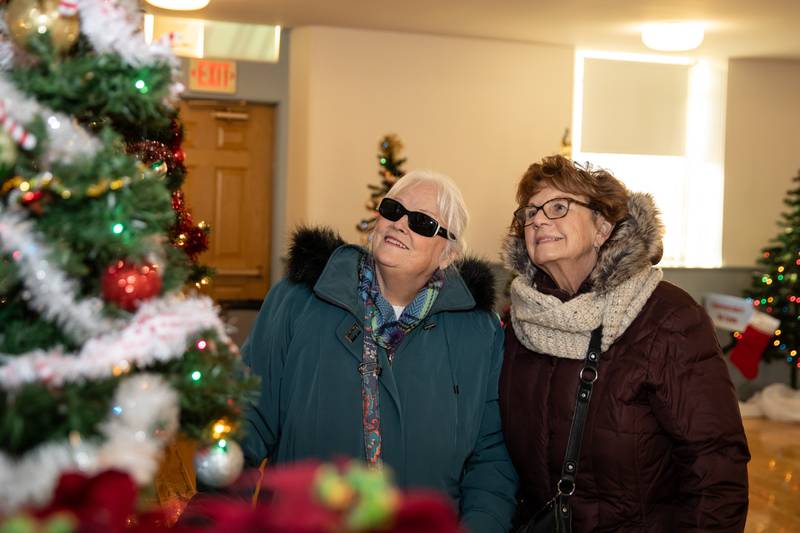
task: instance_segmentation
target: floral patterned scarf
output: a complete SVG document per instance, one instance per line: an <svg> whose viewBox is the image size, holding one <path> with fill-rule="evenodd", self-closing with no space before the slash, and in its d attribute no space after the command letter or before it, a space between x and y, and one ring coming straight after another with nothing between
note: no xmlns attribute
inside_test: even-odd
<svg viewBox="0 0 800 533"><path fill-rule="evenodd" d="M381 294L374 267L374 259L366 254L359 265L359 296L365 305L364 338L362 362L359 366L359 371L362 376L362 404L364 437L367 463L373 467L381 467L381 440L378 378L381 372L378 360L378 345L386 349L389 363L393 362L395 351L405 336L426 317L433 305L443 285L445 276L441 270L437 270L426 284L418 293L412 302L405 307L400 317L396 317L394 308Z"/></svg>

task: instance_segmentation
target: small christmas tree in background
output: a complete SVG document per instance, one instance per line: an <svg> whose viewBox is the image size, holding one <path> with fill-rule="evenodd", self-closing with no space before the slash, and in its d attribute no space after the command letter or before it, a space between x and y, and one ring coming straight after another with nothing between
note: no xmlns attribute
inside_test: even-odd
<svg viewBox="0 0 800 533"><path fill-rule="evenodd" d="M374 227L377 218L375 214L381 201L390 189L405 172L401 166L406 162L406 158L397 158L404 147L396 134L387 135L380 141L378 159L380 166L379 175L381 179L380 185L369 184L370 197L365 207L371 213L370 217L361 220L356 226L358 230L365 235L370 233Z"/></svg>
<svg viewBox="0 0 800 533"><path fill-rule="evenodd" d="M769 315L781 322L776 330L764 333L770 337L762 354L747 354L752 357L762 357L766 361L784 361L790 365L792 386L797 389L796 368L800 366L800 283L798 279L800 272L800 170L793 179L795 186L783 201L788 208L782 215L778 224L781 230L778 236L772 239L770 246L763 248L758 262L759 268L754 274L751 288L745 292L745 296L749 299L756 310ZM738 342L734 350L734 354L747 333L735 332L734 336Z"/></svg>
<svg viewBox="0 0 800 533"><path fill-rule="evenodd" d="M140 30L141 14L137 0L0 0L0 409L0 515L31 504L47 503L62 472L78 471L91 475L111 469L125 471L142 486L151 483L162 451L178 429L200 443L197 475L207 484L222 485L236 477L241 468L242 452L234 441L242 405L256 384L246 374L236 349L209 298L182 294L202 244L205 230L190 221L178 191L183 175L180 126L174 109L182 86L175 81L178 62L167 45L147 45Z"/></svg>

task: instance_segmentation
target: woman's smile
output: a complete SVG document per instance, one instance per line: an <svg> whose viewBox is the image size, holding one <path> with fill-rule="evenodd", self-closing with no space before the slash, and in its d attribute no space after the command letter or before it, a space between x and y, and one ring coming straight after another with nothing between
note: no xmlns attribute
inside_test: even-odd
<svg viewBox="0 0 800 533"><path fill-rule="evenodd" d="M549 236L537 236L535 239L535 244L538 245L555 242L563 240L563 237Z"/></svg>
<svg viewBox="0 0 800 533"><path fill-rule="evenodd" d="M383 241L390 245L395 246L402 249L408 250L409 248L403 243L399 240L395 238L390 236L386 236Z"/></svg>

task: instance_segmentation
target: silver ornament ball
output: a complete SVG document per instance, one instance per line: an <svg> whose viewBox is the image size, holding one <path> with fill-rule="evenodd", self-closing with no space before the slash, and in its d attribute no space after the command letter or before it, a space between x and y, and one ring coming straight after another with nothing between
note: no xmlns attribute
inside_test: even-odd
<svg viewBox="0 0 800 533"><path fill-rule="evenodd" d="M194 457L194 465L196 474L199 481L211 487L224 487L235 481L239 476L243 467L243 453L239 445L234 441L225 439L224 446L220 445L221 441L209 447L199 450Z"/></svg>

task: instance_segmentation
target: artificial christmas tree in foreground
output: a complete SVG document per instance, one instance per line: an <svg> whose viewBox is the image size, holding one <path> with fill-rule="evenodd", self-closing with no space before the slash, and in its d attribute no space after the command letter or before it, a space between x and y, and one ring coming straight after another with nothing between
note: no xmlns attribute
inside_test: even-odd
<svg viewBox="0 0 800 533"><path fill-rule="evenodd" d="M222 484L234 477L242 454L234 440L242 402L253 386L210 300L181 292L195 267L186 246L191 221L181 220L180 198L175 195L183 175L179 127L174 109L181 86L175 80L177 61L167 46L147 46L139 29L141 15L136 0L12 0L0 3L0 175L0 459L0 514L49 501L61 474L72 470L91 475L111 469L127 472L142 486L152 481L162 449L179 429L205 446L206 455L216 458L206 482Z"/></svg>
<svg viewBox="0 0 800 533"><path fill-rule="evenodd" d="M797 388L796 368L800 367L800 267L800 170L797 176L793 178L793 187L788 193L783 203L789 208L783 213L779 222L780 232L761 252L758 262L759 268L754 274L751 288L744 295L751 300L755 309L778 320L779 324L767 333L770 337L762 353L753 354L751 349L746 355L751 358L755 356L763 357L764 361L785 361L790 367L792 387ZM741 341L748 331L733 333L736 339ZM734 347L734 354L739 346Z"/></svg>

